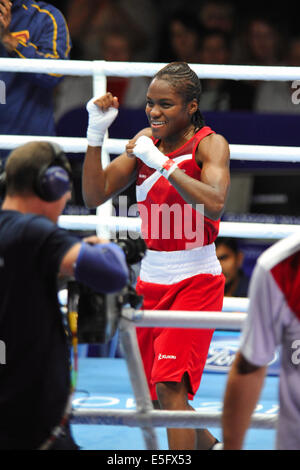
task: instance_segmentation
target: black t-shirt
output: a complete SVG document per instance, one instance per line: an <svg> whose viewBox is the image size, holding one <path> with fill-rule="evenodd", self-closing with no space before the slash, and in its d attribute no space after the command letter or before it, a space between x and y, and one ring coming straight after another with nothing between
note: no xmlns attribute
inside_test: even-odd
<svg viewBox="0 0 300 470"><path fill-rule="evenodd" d="M70 370L68 346L57 296L57 276L60 264L64 255L79 240L44 217L28 214L24 215L16 211L0 211L0 340L5 343L6 355L6 364L0 364L0 449L35 449L46 439L53 428L60 422L70 391Z"/></svg>

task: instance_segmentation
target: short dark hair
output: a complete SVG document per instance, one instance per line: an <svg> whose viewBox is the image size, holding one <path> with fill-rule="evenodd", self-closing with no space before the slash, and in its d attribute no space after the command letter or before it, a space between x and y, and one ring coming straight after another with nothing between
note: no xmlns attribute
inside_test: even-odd
<svg viewBox="0 0 300 470"><path fill-rule="evenodd" d="M174 11L168 19L168 22L169 26L175 21L180 22L186 29L195 33L198 37L200 40L200 32L202 27L197 17L194 13L183 8L184 9L179 9Z"/></svg>
<svg viewBox="0 0 300 470"><path fill-rule="evenodd" d="M223 30L216 28L213 29L205 29L202 31L201 40L201 44L203 47L203 42L207 39L209 39L216 36L222 39L226 49L231 52L233 38L231 34L223 31Z"/></svg>
<svg viewBox="0 0 300 470"><path fill-rule="evenodd" d="M17 148L11 152L7 159L5 167L6 189L7 194L11 196L18 194L22 195L35 194L36 181L43 167L50 165L54 160L54 150L49 142L29 142ZM69 169L71 173L71 167Z"/></svg>
<svg viewBox="0 0 300 470"><path fill-rule="evenodd" d="M217 238L215 241L215 246L217 247L220 245L224 245L227 247L236 254L237 254L240 252L240 248L237 239L233 237L217 237Z"/></svg>
<svg viewBox="0 0 300 470"><path fill-rule="evenodd" d="M192 116L192 124L194 124L196 130L201 129L205 124L205 122L199 107L200 100L202 89L200 80L195 72L191 69L187 63L183 62L171 62L160 70L154 75L153 79L167 80L175 90L176 92L182 96L184 103L188 103L195 99L198 104L198 109Z"/></svg>

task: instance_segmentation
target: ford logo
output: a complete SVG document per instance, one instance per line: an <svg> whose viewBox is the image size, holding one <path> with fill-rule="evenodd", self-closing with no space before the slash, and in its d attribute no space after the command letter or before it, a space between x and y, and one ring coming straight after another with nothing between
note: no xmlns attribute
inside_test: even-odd
<svg viewBox="0 0 300 470"><path fill-rule="evenodd" d="M228 372L234 360L235 355L238 349L238 343L232 340L225 340L212 342L209 350L206 362L205 369L207 371L213 371Z"/></svg>
<svg viewBox="0 0 300 470"><path fill-rule="evenodd" d="M218 339L213 340L210 346L206 362L205 369L206 372L220 372L227 373L230 369L235 357L235 355L239 348L239 340L232 338L218 340ZM274 354L273 359L269 363L268 375L278 375L279 372L280 353L278 349Z"/></svg>

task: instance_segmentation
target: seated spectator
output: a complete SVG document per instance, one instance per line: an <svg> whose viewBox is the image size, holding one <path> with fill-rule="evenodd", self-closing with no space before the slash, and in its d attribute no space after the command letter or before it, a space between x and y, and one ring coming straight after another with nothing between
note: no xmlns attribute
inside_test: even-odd
<svg viewBox="0 0 300 470"><path fill-rule="evenodd" d="M235 53L236 54L235 63L245 64L246 65L269 66L276 66L281 64L285 47L285 35L282 28L265 16L258 16L252 17L246 22L239 39L239 46ZM245 82L252 87L253 97L253 108L255 107L258 99L257 96L260 88L264 83L264 81L254 80L253 81ZM273 95L270 101L273 101L274 97Z"/></svg>
<svg viewBox="0 0 300 470"><path fill-rule="evenodd" d="M66 113L71 110L76 108L85 107L86 103L93 95L93 81L92 77L76 77L72 76L66 78L58 88L56 97L55 116L57 121ZM98 60L131 62L134 51L134 41L128 29L120 28L113 25L109 28L104 29L99 32L98 41L99 54L97 58ZM130 109L143 108L145 103L146 92L150 82L150 79L146 77L113 77L109 76L107 79L107 91L110 91L114 96L118 96L121 107Z"/></svg>
<svg viewBox="0 0 300 470"><path fill-rule="evenodd" d="M206 79L201 80L203 89L200 104L201 111L217 111L251 110L253 105L253 91L251 86L242 81L215 79ZM231 37L219 30L208 30L203 34L202 39L199 57L201 63L208 64L229 64L231 60Z"/></svg>
<svg viewBox="0 0 300 470"><path fill-rule="evenodd" d="M146 61L152 59L153 49L155 49L154 43L157 37L156 31L157 25L157 15L155 10L152 6L152 0L72 0L69 4L66 17L70 28L70 32L74 45L75 54L72 58L84 60L94 60L98 58L99 54L99 32L108 25L115 25L119 27L126 25L127 29L137 38L137 44L141 50L139 50L140 56L133 59L140 60L142 55ZM147 15L147 21L144 20Z"/></svg>
<svg viewBox="0 0 300 470"><path fill-rule="evenodd" d="M299 90L300 82L295 81L295 83L288 81L266 81L260 83L257 88L254 105L254 111L258 112L290 114L297 114L300 112L299 99ZM300 36L291 39L288 45L286 58L283 62L283 65L295 67L300 67Z"/></svg>
<svg viewBox="0 0 300 470"><path fill-rule="evenodd" d="M93 28L93 23L103 14L107 1L105 0L72 0L68 2L66 16L73 44L72 59L81 60L85 60L90 59L91 61L93 57L89 57L87 52L88 48L87 45L89 42L89 33Z"/></svg>
<svg viewBox="0 0 300 470"><path fill-rule="evenodd" d="M114 96L118 96L120 107L129 108L142 108L145 106L146 94L150 82L150 78L138 76L139 77L115 77L109 76L107 79L107 91L110 91ZM112 27L110 28L104 29L100 36L100 41L102 53L102 58L107 61L113 61L132 62L135 49L135 37L132 37L128 29L116 27Z"/></svg>
<svg viewBox="0 0 300 470"><path fill-rule="evenodd" d="M158 61L160 62L181 61L189 63L198 63L200 60L199 52L200 48L201 28L200 24L192 13L185 9L183 10L177 10L170 16L168 16L162 29L162 37L160 42L161 46L158 52Z"/></svg>
<svg viewBox="0 0 300 470"><path fill-rule="evenodd" d="M215 242L217 258L218 258L221 264L223 273L225 277L225 290L224 295L228 297L247 297L248 293L249 278L245 274L242 267L244 256L238 245L236 238L218 237Z"/></svg>
<svg viewBox="0 0 300 470"><path fill-rule="evenodd" d="M228 1L220 0L205 0L207 1L201 2L199 14L199 19L204 28L209 30L213 30L217 29L222 31L228 34L232 34L234 30L235 24L235 8L232 2Z"/></svg>
<svg viewBox="0 0 300 470"><path fill-rule="evenodd" d="M266 66L279 65L282 55L283 50L282 35L278 27L273 22L268 19L260 16L249 19L249 20L242 34L240 45L240 55L239 62L248 65L259 65Z"/></svg>

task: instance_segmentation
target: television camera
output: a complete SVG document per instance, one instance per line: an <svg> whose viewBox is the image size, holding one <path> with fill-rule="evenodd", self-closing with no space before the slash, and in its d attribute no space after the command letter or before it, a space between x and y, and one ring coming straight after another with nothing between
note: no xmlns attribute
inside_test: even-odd
<svg viewBox="0 0 300 470"><path fill-rule="evenodd" d="M67 287L68 293L68 312L77 312L77 337L78 343L85 343L89 344L98 343L108 343L117 330L123 306L128 305L137 309L141 307L143 298L138 295L133 285L135 281L135 274L132 266L139 263L145 254L146 246L142 238L134 239L118 239L114 240L122 249L125 255L130 274L128 284L119 292L112 294L102 294L94 291L88 287L72 279L68 283Z"/></svg>

